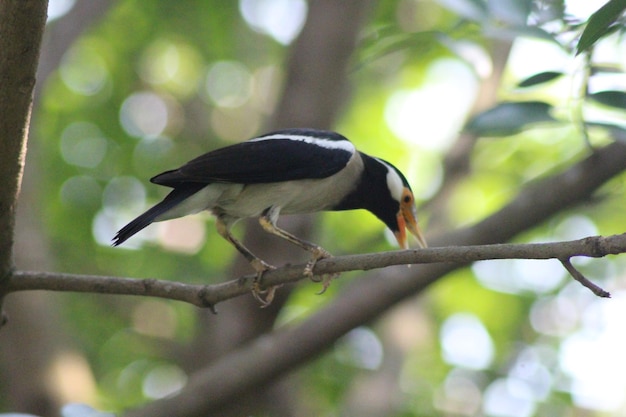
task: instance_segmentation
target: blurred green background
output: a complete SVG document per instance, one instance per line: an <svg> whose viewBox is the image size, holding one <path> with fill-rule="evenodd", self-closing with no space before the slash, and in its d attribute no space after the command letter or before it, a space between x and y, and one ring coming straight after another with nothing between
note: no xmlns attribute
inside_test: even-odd
<svg viewBox="0 0 626 417"><path fill-rule="evenodd" d="M23 203L38 213L36 223L18 227L17 240L35 245L17 254L19 268L162 279L209 284L224 281L237 252L215 233L212 218L204 214L150 226L119 249L110 247L111 238L120 227L164 196L165 190L147 180L204 152L263 133L276 107L286 75L285 61L306 19L310 5L303 0L169 1L120 0L109 3L62 54L38 92L31 135ZM522 185L564 169L613 137L624 138L625 116L623 95L592 95L604 91L623 92L625 85L626 45L618 29L600 41L591 53L573 54L583 24L604 2L574 1L384 0L373 4L350 62L350 94L333 128L350 138L360 150L393 162L406 174L421 205L421 225L431 236L481 220L511 200ZM626 257L577 262L580 271L612 292L611 301L599 299L573 281L557 261L485 261L447 276L419 298L401 304L371 325L353 330L325 354L297 372L293 401L304 416L626 416L626 338L622 321L626 314ZM78 402L118 413L178 391L197 367L193 354L203 322L223 319L180 303L154 299L80 294L57 294L44 301L54 314L55 359L45 365L50 395L60 402ZM626 228L623 176L608 183L594 203L568 210L520 237L519 242L544 242L620 233ZM387 250L395 247L379 222L366 212L328 213L316 219L315 241L336 255ZM345 274L321 297L316 284L302 282L296 287L270 327L291 325L324 305L358 274ZM470 136L465 171L453 185L444 182L447 164ZM74 24L66 18L76 5L69 0L50 1L50 31ZM0 410L14 410L16 401L4 381L0 386ZM549 71L555 73L524 87L519 82ZM255 415L274 415L262 408Z"/></svg>

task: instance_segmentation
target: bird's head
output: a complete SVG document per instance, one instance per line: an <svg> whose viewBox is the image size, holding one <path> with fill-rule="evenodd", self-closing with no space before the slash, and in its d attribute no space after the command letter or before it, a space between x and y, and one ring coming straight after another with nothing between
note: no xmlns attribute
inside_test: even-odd
<svg viewBox="0 0 626 417"><path fill-rule="evenodd" d="M417 212L413 193L408 182L402 173L393 165L381 159L363 155L363 159L371 181L377 185L369 190L368 198L370 207L366 207L386 224L393 233L399 245L404 249L408 248L407 230L416 237L420 248L426 248L427 244L423 234L420 229L417 222Z"/></svg>
<svg viewBox="0 0 626 417"><path fill-rule="evenodd" d="M417 239L418 243L421 248L426 248L427 244L423 234L417 223L417 213L414 196L409 184L405 177L396 167L385 161L380 160L388 169L386 180L391 199L396 202L397 209L395 213L395 219L386 222L388 227L391 229L399 245L404 249L408 248L407 234L406 229Z"/></svg>

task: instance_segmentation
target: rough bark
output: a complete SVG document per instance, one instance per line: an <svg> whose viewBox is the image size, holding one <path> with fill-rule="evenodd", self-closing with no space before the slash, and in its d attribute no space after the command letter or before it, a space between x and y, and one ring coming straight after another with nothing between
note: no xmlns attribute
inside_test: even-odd
<svg viewBox="0 0 626 417"><path fill-rule="evenodd" d="M2 384L3 401L11 411L26 412L44 416L57 416L63 401L81 401L87 400L80 396L62 398L58 389L60 373L51 378L51 368L60 358L79 354L70 347L72 338L64 330L57 308L58 296L52 293L35 292L11 295L6 301L5 307L10 323L0 331L0 373L9 384ZM15 217L14 244L12 245L16 267L22 269L55 270L41 216L39 196L38 143L31 135ZM111 1L106 0L82 0L77 2L69 13L46 27L42 43L32 108L32 120L36 124L40 93L48 77L58 66L64 54L79 35L97 19L101 18ZM36 7L23 8L25 21L14 20L9 22L20 41L31 43L24 35L25 31L44 30L46 2L32 2L14 1L26 6L30 3L37 3ZM13 67L25 74L25 67L30 72L33 68L21 61L26 58L23 54ZM14 87L8 88L3 79L0 94L20 90ZM5 157L20 161L15 154L1 152L0 160ZM7 16L5 12L0 11L0 20ZM0 34L0 43L9 39ZM2 1L0 7L8 6L10 2ZM7 219L4 213L0 213L0 219ZM44 17L37 18L42 12ZM3 76L8 74L2 69Z"/></svg>
<svg viewBox="0 0 626 417"><path fill-rule="evenodd" d="M13 239L16 205L23 170L33 94L35 83L35 77L43 32L47 14L47 1L27 0L5 0L0 3L0 136L0 193L0 279L12 269Z"/></svg>
<svg viewBox="0 0 626 417"><path fill-rule="evenodd" d="M4 282L13 269L13 252L16 205L17 197L19 193L24 165L37 66L47 14L47 1L31 0L5 0L0 3L0 179L0 256L0 310ZM41 381L31 380L29 390L33 394L28 402L20 408L34 413L47 412L52 408L57 408L57 404L52 404ZM10 385L9 397L14 396L16 390L21 392L19 380ZM11 364L12 368L20 367L26 372L31 365L27 363L19 362ZM8 370L4 367L3 374Z"/></svg>

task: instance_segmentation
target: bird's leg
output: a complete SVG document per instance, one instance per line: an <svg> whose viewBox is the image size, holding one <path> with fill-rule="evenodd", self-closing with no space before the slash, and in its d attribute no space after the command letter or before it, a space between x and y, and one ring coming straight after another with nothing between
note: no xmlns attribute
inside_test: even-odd
<svg viewBox="0 0 626 417"><path fill-rule="evenodd" d="M264 273L269 270L277 269L275 267L265 262L256 256L231 234L228 226L223 220L218 217L216 223L216 228L219 234L236 248L248 261L256 272L256 276L252 284L252 295L261 303L263 307L269 306L273 299L277 286L273 286L263 291L260 287L260 282ZM264 297L261 295L265 293Z"/></svg>
<svg viewBox="0 0 626 417"><path fill-rule="evenodd" d="M276 223L279 213L278 209L272 207L266 210L263 215L259 218L259 222L265 231L280 237L312 253L313 257L307 264L304 270L304 276L313 277L313 270L315 265L318 260L333 256L329 252L319 246L301 239L277 227ZM326 288L329 285L325 285Z"/></svg>

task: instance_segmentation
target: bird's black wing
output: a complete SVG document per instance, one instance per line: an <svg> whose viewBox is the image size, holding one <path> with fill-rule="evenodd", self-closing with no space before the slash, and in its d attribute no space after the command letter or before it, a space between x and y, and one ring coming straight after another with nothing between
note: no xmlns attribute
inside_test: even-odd
<svg viewBox="0 0 626 417"><path fill-rule="evenodd" d="M292 180L325 178L336 173L345 167L355 151L354 146L344 137L336 133L309 129L291 129L272 133L240 143L215 150L195 158L178 169L161 173L150 180L154 183L174 187L187 182L204 183L212 183L217 182L250 184L279 182Z"/></svg>

